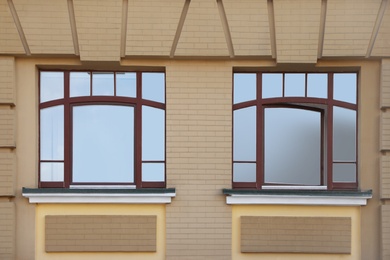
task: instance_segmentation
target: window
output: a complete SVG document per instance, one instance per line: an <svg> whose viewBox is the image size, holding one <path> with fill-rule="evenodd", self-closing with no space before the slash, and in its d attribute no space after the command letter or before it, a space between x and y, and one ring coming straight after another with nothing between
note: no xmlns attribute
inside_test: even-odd
<svg viewBox="0 0 390 260"><path fill-rule="evenodd" d="M40 187L67 187L87 185L124 186L141 188L150 187L165 187L165 74L161 72L134 72L54 71L40 71L40 148L39 179Z"/></svg>
<svg viewBox="0 0 390 260"><path fill-rule="evenodd" d="M234 73L233 106L233 188L254 188L258 189L273 188L293 188L322 189L357 189L357 73L259 73Z"/></svg>

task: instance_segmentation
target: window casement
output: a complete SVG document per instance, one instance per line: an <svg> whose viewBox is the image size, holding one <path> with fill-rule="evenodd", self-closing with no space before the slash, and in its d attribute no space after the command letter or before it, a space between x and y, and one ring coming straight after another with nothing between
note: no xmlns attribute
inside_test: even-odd
<svg viewBox="0 0 390 260"><path fill-rule="evenodd" d="M297 73L275 72L242 73L238 72L233 74L233 188L270 189L358 189L357 164L357 73Z"/></svg>
<svg viewBox="0 0 390 260"><path fill-rule="evenodd" d="M161 188L165 187L165 74L161 72L112 72L90 71L42 71L40 73L40 95L39 107L40 111L39 182L39 187L60 187L64 188L93 186L100 187Z"/></svg>

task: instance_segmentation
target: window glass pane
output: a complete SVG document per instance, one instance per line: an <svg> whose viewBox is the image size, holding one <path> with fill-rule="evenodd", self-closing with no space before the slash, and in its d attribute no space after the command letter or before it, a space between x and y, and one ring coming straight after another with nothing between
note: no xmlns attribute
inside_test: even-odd
<svg viewBox="0 0 390 260"><path fill-rule="evenodd" d="M235 104L247 101L255 100L256 98L256 74L252 73L250 74L239 73L235 73L234 76L234 89L233 100L234 104Z"/></svg>
<svg viewBox="0 0 390 260"><path fill-rule="evenodd" d="M336 182L356 182L356 164L352 163L334 163L333 166L333 181Z"/></svg>
<svg viewBox="0 0 390 260"><path fill-rule="evenodd" d="M256 163L234 163L233 166L233 181L236 182L256 182Z"/></svg>
<svg viewBox="0 0 390 260"><path fill-rule="evenodd" d="M63 98L64 94L64 76L63 72L41 72L40 75L40 103L44 102Z"/></svg>
<svg viewBox="0 0 390 260"><path fill-rule="evenodd" d="M163 73L142 73L142 98L158 102L165 103L165 74Z"/></svg>
<svg viewBox="0 0 390 260"><path fill-rule="evenodd" d="M116 94L117 96L136 97L136 73L118 73L120 72L116 73Z"/></svg>
<svg viewBox="0 0 390 260"><path fill-rule="evenodd" d="M233 161L256 161L256 107L252 106L244 109L234 110L233 115L234 124L233 129Z"/></svg>
<svg viewBox="0 0 390 260"><path fill-rule="evenodd" d="M307 75L308 84L307 95L308 97L323 98L327 98L327 95L328 75L324 73L320 74L311 73Z"/></svg>
<svg viewBox="0 0 390 260"><path fill-rule="evenodd" d="M43 109L41 109L40 114L40 160L64 160L64 109L62 105Z"/></svg>
<svg viewBox="0 0 390 260"><path fill-rule="evenodd" d="M333 161L356 161L356 111L339 107L334 107L333 116Z"/></svg>
<svg viewBox="0 0 390 260"><path fill-rule="evenodd" d="M263 75L262 73L262 96L263 98L282 97L283 93L282 94L283 79L283 75L281 74L274 74L276 73L268 74L264 73Z"/></svg>
<svg viewBox="0 0 390 260"><path fill-rule="evenodd" d="M92 76L92 91L94 96L113 96L114 94L114 75L113 73L99 72L94 72Z"/></svg>
<svg viewBox="0 0 390 260"><path fill-rule="evenodd" d="M142 160L165 160L165 112L164 110L151 107L147 106L142 106Z"/></svg>
<svg viewBox="0 0 390 260"><path fill-rule="evenodd" d="M107 183L118 182L133 182L134 178L133 174L134 170L134 108L129 106L99 105L73 106L73 182L85 182L96 183L103 182Z"/></svg>
<svg viewBox="0 0 390 260"><path fill-rule="evenodd" d="M161 182L165 181L165 164L163 163L142 163L142 181L149 182Z"/></svg>
<svg viewBox="0 0 390 260"><path fill-rule="evenodd" d="M356 88L357 84L357 78L355 73L335 73L334 76L334 99L355 104L356 104L357 97L356 99L357 90Z"/></svg>
<svg viewBox="0 0 390 260"><path fill-rule="evenodd" d="M53 182L59 182L64 181L64 164L61 162L42 162L40 165L40 181Z"/></svg>
<svg viewBox="0 0 390 260"><path fill-rule="evenodd" d="M266 108L264 112L264 132L264 161L265 183L312 185L321 185L320 177L321 171L321 113L319 112L301 109L285 108Z"/></svg>
<svg viewBox="0 0 390 260"><path fill-rule="evenodd" d="M90 96L90 73L86 72L71 72L70 75L70 97L83 96Z"/></svg>
<svg viewBox="0 0 390 260"><path fill-rule="evenodd" d="M289 96L304 97L305 95L305 74L301 74L296 73L292 74L285 74L285 96Z"/></svg>

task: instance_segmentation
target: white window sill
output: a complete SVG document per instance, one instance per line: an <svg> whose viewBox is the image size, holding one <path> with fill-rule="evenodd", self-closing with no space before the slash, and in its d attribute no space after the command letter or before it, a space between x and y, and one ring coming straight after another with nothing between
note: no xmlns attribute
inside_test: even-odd
<svg viewBox="0 0 390 260"><path fill-rule="evenodd" d="M167 204L171 203L172 198L176 196L175 188L165 189L91 189L57 189L49 188L35 189L23 188L22 195L29 199L29 203L54 203L58 204L65 203L92 203L97 204L101 203L120 204Z"/></svg>

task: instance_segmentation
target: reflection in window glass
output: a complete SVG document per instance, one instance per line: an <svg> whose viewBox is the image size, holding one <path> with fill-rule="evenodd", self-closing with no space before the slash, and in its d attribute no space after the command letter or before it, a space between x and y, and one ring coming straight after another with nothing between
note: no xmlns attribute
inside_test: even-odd
<svg viewBox="0 0 390 260"><path fill-rule="evenodd" d="M165 74L163 73L142 73L142 98L158 102L165 103Z"/></svg>
<svg viewBox="0 0 390 260"><path fill-rule="evenodd" d="M41 109L40 114L40 156L41 160L64 160L64 109L63 105L59 105L61 106L57 106Z"/></svg>
<svg viewBox="0 0 390 260"><path fill-rule="evenodd" d="M335 73L334 76L334 99L337 100L351 103L356 104L357 96L356 98L357 93L356 86L357 86L356 82L357 78L355 73Z"/></svg>
<svg viewBox="0 0 390 260"><path fill-rule="evenodd" d="M86 72L71 72L70 75L70 97L83 96L90 96L90 73Z"/></svg>
<svg viewBox="0 0 390 260"><path fill-rule="evenodd" d="M234 75L234 90L233 99L234 104L257 99L256 98L256 74L251 74L237 73L235 74Z"/></svg>
<svg viewBox="0 0 390 260"><path fill-rule="evenodd" d="M285 74L285 96L305 97L305 74L302 74L294 73L292 74Z"/></svg>
<svg viewBox="0 0 390 260"><path fill-rule="evenodd" d="M320 176L321 168L321 113L319 112L301 109L285 108L266 108L264 111L264 161L265 183L286 184L317 185L321 184Z"/></svg>
<svg viewBox="0 0 390 260"><path fill-rule="evenodd" d="M92 75L92 91L94 96L113 96L114 94L114 73L94 72Z"/></svg>
<svg viewBox="0 0 390 260"><path fill-rule="evenodd" d="M147 106L142 106L142 160L164 160L165 156L164 143L165 145L165 114L164 110L151 107Z"/></svg>
<svg viewBox="0 0 390 260"><path fill-rule="evenodd" d="M328 83L327 78L328 80L328 75L324 73L321 74L311 73L307 75L307 81L308 79L307 86L307 96L309 97L322 98L327 98L327 87Z"/></svg>
<svg viewBox="0 0 390 260"><path fill-rule="evenodd" d="M151 182L161 182L165 181L165 164L163 163L142 163L142 181Z"/></svg>
<svg viewBox="0 0 390 260"><path fill-rule="evenodd" d="M333 157L334 161L356 161L356 112L357 111L339 107L334 107L333 116Z"/></svg>
<svg viewBox="0 0 390 260"><path fill-rule="evenodd" d="M40 167L40 181L55 182L57 181L60 182L64 180L64 164L61 162L41 162Z"/></svg>
<svg viewBox="0 0 390 260"><path fill-rule="evenodd" d="M271 73L273 74L268 74L264 73L262 77L262 97L265 98L282 97L283 95L282 90L283 92L283 75L281 74L277 74Z"/></svg>
<svg viewBox="0 0 390 260"><path fill-rule="evenodd" d="M73 181L77 182L98 183L102 182L113 183L127 183L134 182L134 108L129 106L99 105L73 106Z"/></svg>
<svg viewBox="0 0 390 260"><path fill-rule="evenodd" d="M256 163L234 163L233 166L233 181L236 182L255 182L256 180Z"/></svg>
<svg viewBox="0 0 390 260"><path fill-rule="evenodd" d="M256 108L253 106L247 108L236 110L234 111L233 116L234 123L233 130L234 137L233 138L233 161L256 161Z"/></svg>
<svg viewBox="0 0 390 260"><path fill-rule="evenodd" d="M40 101L41 103L57 99L60 99L64 97L64 76L63 72L41 72L40 75Z"/></svg>
<svg viewBox="0 0 390 260"><path fill-rule="evenodd" d="M356 164L354 163L334 163L333 166L333 181L336 182L356 182Z"/></svg>
<svg viewBox="0 0 390 260"><path fill-rule="evenodd" d="M136 73L116 73L116 95L119 96L132 97L136 97Z"/></svg>

